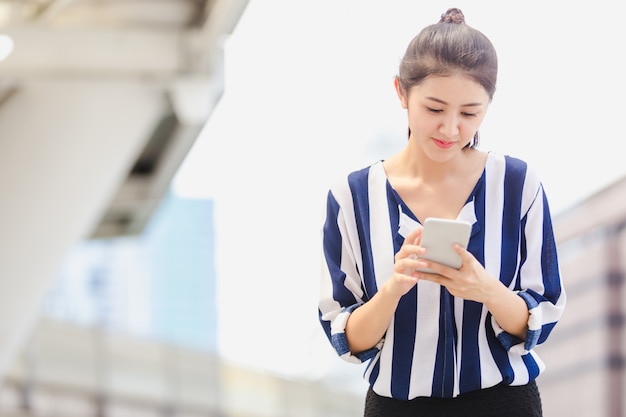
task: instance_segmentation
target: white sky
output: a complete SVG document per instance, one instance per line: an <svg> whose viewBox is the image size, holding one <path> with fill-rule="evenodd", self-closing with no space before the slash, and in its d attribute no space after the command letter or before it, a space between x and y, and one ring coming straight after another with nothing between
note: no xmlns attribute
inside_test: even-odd
<svg viewBox="0 0 626 417"><path fill-rule="evenodd" d="M579 2L530 0L517 7L508 2L479 0L454 2L402 0L250 0L248 9L226 45L226 93L173 183L178 194L216 200L220 329L219 336L221 353L234 362L290 376L310 378L347 371L359 379L363 369L336 359L317 322L317 295L320 258L319 235L326 192L333 178L392 154L406 144L406 117L397 100L391 83L408 42L423 26L436 22L447 7L461 7L468 23L485 33L495 45L499 55L498 89L481 131L481 148L524 158L540 172L555 215L626 173L622 151L626 65L619 42L626 39L624 25L616 21L626 7L607 0Z"/></svg>

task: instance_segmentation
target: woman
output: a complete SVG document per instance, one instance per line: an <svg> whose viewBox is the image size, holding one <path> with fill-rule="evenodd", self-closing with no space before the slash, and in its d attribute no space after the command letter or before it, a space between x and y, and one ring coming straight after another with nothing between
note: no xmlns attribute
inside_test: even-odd
<svg viewBox="0 0 626 417"><path fill-rule="evenodd" d="M319 307L320 321L331 343L341 357L355 363L369 362L364 375L370 384L365 403L365 416L541 416L541 400L535 380L545 367L532 348L544 342L562 314L566 298L562 286L548 203L540 180L530 167L520 159L477 150L478 131L496 89L497 59L492 43L480 32L466 24L460 9L449 9L437 24L426 27L410 42L394 83L401 105L407 111L409 138L405 148L390 158L353 173L329 191L323 235L324 264ZM429 217L465 220L473 225L467 251L456 244L454 248L463 261L459 270L418 258L427 251L420 244L422 221ZM417 272L424 267L432 269L435 273Z"/></svg>

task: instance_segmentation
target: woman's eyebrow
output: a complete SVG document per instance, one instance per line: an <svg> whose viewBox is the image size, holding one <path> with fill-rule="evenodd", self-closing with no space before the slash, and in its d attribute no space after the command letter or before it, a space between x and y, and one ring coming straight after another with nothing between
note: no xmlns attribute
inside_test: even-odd
<svg viewBox="0 0 626 417"><path fill-rule="evenodd" d="M445 101L435 97L426 97L426 99L428 99L444 105L448 105L449 104ZM473 103L462 104L461 107L465 107L480 106L483 104L479 102L471 102Z"/></svg>

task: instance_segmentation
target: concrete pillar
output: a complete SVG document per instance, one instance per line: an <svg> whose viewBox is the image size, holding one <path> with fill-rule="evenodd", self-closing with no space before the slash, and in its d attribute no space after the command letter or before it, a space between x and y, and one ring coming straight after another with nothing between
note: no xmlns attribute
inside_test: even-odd
<svg viewBox="0 0 626 417"><path fill-rule="evenodd" d="M123 180L165 106L164 95L159 89L148 84L134 84L119 82L66 81L62 82L44 82L23 88L2 106L0 119L0 379L35 322L41 302L54 279L64 255L75 243L88 234L100 217L119 184Z"/></svg>

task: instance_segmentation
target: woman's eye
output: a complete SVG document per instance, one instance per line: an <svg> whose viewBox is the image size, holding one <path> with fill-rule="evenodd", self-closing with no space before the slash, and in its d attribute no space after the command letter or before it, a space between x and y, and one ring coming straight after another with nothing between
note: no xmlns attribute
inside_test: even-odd
<svg viewBox="0 0 626 417"><path fill-rule="evenodd" d="M427 109L429 112L436 113L440 113L444 110L439 109L435 109L433 108L427 107Z"/></svg>
<svg viewBox="0 0 626 417"><path fill-rule="evenodd" d="M468 117L473 117L477 116L477 113L473 113L463 112L462 115Z"/></svg>

